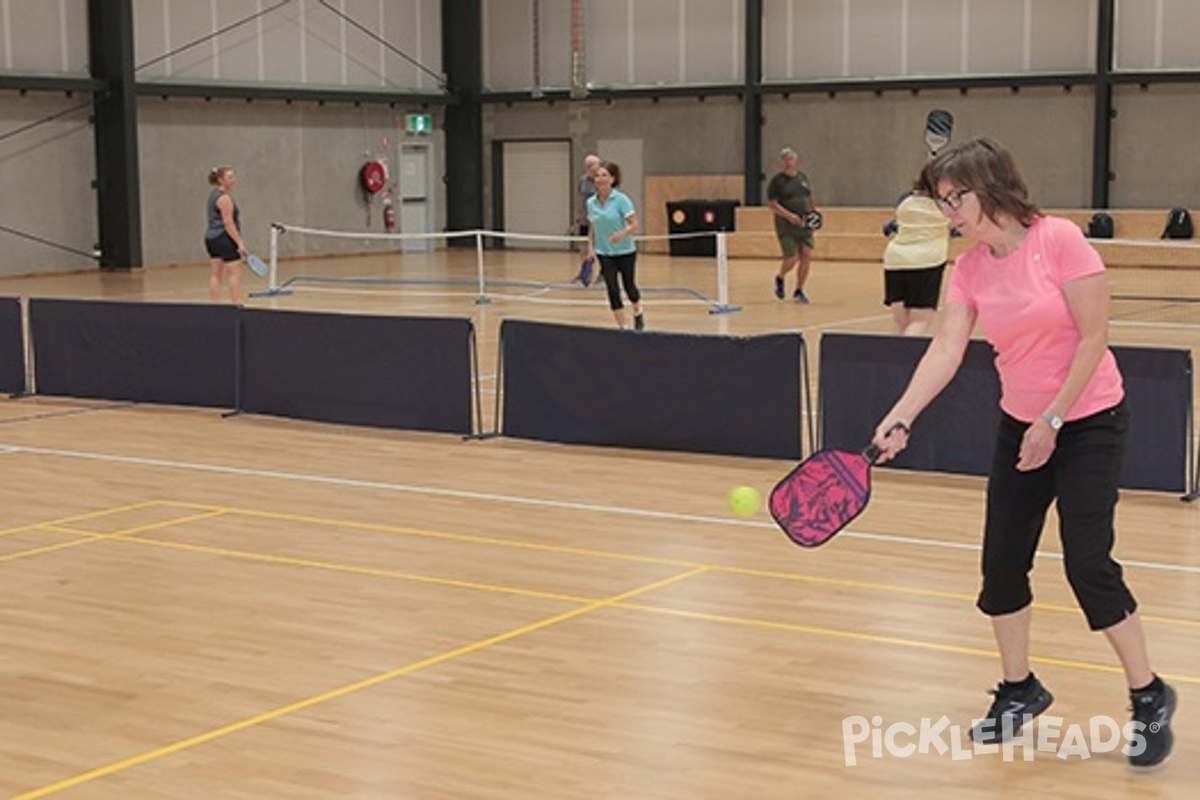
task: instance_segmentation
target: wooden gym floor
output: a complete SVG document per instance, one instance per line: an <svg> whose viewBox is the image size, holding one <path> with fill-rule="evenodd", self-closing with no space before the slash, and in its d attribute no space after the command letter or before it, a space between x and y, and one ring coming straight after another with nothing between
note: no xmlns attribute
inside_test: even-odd
<svg viewBox="0 0 1200 800"><path fill-rule="evenodd" d="M984 711L999 670L987 620L974 609L983 487L981 479L881 470L870 510L823 550L801 551L787 544L765 516L732 517L724 496L736 484L766 488L791 465L780 461L544 444L343 427L253 416L222 418L219 411L31 397L0 402L0 580L0 795L25 798L656 798L937 797L1190 798L1200 774L1200 520L1197 507L1170 495L1126 492L1119 507L1119 554L1141 603L1155 665L1180 691L1176 753L1164 770L1135 774L1119 752L1060 751L1072 725L1086 734L1095 717L1128 718L1122 677L1101 635L1089 633L1064 581L1052 523L1035 569L1034 667L1055 694L1059 733L1042 721L1047 749L971 755L958 732ZM645 299L650 330L743 334L800 329L813 346L821 330L887 332L877 264L816 263L809 307L776 301L770 294L771 261L735 261L730 266L733 313L713 315L691 295L650 292ZM495 287L481 306L469 287L304 284L292 296L250 300L252 306L387 314L472 316L479 330L485 410L491 425L497 322L506 317L611 325L601 290ZM197 265L0 281L0 294L204 303L207 269ZM1113 342L1196 348L1200 321L1195 304L1124 300L1114 306ZM474 276L473 252L297 262L290 272L361 277ZM873 755L870 738L847 751L842 730L856 717L881 734L895 723L948 725L926 753ZM548 253L488 253L489 275L536 283L568 280L575 257ZM711 261L646 256L639 267L643 287L689 287L716 297ZM1114 291L1175 297L1185 293L1179 273L1112 273Z"/></svg>

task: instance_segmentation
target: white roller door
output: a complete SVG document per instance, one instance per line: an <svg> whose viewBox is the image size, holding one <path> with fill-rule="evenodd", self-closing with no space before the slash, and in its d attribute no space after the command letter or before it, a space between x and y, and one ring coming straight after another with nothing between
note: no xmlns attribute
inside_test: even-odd
<svg viewBox="0 0 1200 800"><path fill-rule="evenodd" d="M571 147L569 141L511 141L503 144L503 213L502 228L505 232L568 236L572 220L572 188ZM513 249L568 249L568 243L509 239L506 246Z"/></svg>

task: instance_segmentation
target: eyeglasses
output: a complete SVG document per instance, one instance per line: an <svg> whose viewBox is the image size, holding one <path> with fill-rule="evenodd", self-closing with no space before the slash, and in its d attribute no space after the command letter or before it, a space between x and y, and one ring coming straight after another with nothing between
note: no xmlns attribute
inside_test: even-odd
<svg viewBox="0 0 1200 800"><path fill-rule="evenodd" d="M938 205L945 210L958 210L962 206L965 196L971 193L973 189L964 188L953 191L944 197L939 196L935 198Z"/></svg>

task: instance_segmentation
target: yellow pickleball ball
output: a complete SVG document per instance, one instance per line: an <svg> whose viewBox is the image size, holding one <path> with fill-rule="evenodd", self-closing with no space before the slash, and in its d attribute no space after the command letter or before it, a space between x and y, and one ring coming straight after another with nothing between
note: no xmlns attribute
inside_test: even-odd
<svg viewBox="0 0 1200 800"><path fill-rule="evenodd" d="M743 516L751 516L759 510L762 504L762 497L759 491L751 486L742 485L732 488L728 495L729 506L734 513Z"/></svg>

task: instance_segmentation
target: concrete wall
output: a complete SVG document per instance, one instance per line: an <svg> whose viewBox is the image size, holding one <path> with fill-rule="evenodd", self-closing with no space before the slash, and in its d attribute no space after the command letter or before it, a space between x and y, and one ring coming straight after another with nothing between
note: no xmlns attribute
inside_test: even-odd
<svg viewBox="0 0 1200 800"><path fill-rule="evenodd" d="M194 99L144 100L139 103L139 161L141 174L144 257L148 264L206 260L202 242L208 169L217 165L233 165L239 180L233 194L241 212L243 231L252 250L266 256L271 221L349 232L384 232L380 199L377 195L368 208L357 181L358 170L367 158L387 157L393 179L398 175L398 143L404 139L404 110L383 107L334 104L226 101ZM357 252L386 249L386 245L372 241L315 239L295 235L282 237L282 254ZM437 158L432 177L436 184L444 171L442 135L430 136ZM444 228L444 213L438 213L434 230Z"/></svg>
<svg viewBox="0 0 1200 800"><path fill-rule="evenodd" d="M368 211L355 180L364 158L387 155L396 169L405 112L421 109L310 102L234 101L143 97L138 104L144 258L149 263L204 261L201 241L207 170L216 163L232 164L241 178L236 192L250 244L262 252L272 220L342 230L382 231L378 201ZM1011 89L908 93L797 94L764 98L763 179L775 173L779 148L795 147L822 205L888 206L907 187L924 160L923 121L928 109L945 106L956 116L955 140L991 135L1014 150L1037 201L1047 207L1078 208L1090 205L1093 95L1086 87ZM781 0L767 8L768 80L819 78L784 27L804 9L823 8L829 14L804 17L810 27L826 17L827 31L804 30L804 41L828 44L830 75L854 77L876 61L871 45L894 55L887 77L910 76L937 68L920 60L930 47L942 48L947 70L1016 72L1085 69L1092 48L1078 30L1094 30L1095 2L1083 0L1036 6L1034 24L1004 19L1006 61L984 61L989 17L970 13L971 36L943 21L965 13L957 0L908 4L907 26L879 25L875 11L896 5L873 0L846 24L841 2ZM96 234L94 147L87 94L0 92L0 224L82 251L82 256L0 232L0 275L88 268ZM479 190L490 218L492 142L525 138L571 138L579 158L603 140L641 140L644 175L738 175L743 171L743 108L736 98L694 98L498 104L484 108L485 139ZM607 0L587 0L589 75L657 84L740 81L740 0L712 0L643 4L615 13ZM271 58L251 57L260 36L264 54L284 34L310 45L300 75L313 85L429 88L433 79L370 39L363 40L312 0L286 5L261 29L248 27L143 71L139 79L271 80ZM1200 83L1116 89L1111 200L1115 208L1200 207L1200 169L1195 169L1200 113ZM527 80L529 27L531 0L485 0L485 72L494 88L518 88ZM1179 2L1170 6L1162 31L1141 25L1134 2L1119 3L1120 64L1142 68L1196 68L1199 61L1173 32L1191 18ZM356 18L371 19L384 7L382 33L429 64L441 64L439 0L384 0L346 5ZM37 24L70 31L67 48L47 62L36 48L14 49L14 69L76 75L87 3L74 0L64 4L36 4L46 14L13 16L13 42L36 38ZM162 39L164 2L137 0L138 62L215 28L209 5L170 0L172 35ZM564 35L570 17L557 10L542 19L543 85L565 85ZM444 225L442 115L435 114L435 229ZM312 244L285 237L286 253L371 249L364 241ZM1068 63L1042 62L1060 50L1038 44L1055 30L1073 36ZM247 12L239 3L222 2L216 23L228 24ZM344 32L353 57L329 48Z"/></svg>
<svg viewBox="0 0 1200 800"><path fill-rule="evenodd" d="M90 124L91 97L36 94L22 96L15 94L0 97L0 214L0 225L83 252L82 256L26 239L0 229L0 275L22 274L90 268L95 263L89 256L98 238L96 196L92 184L95 174L93 129Z"/></svg>

